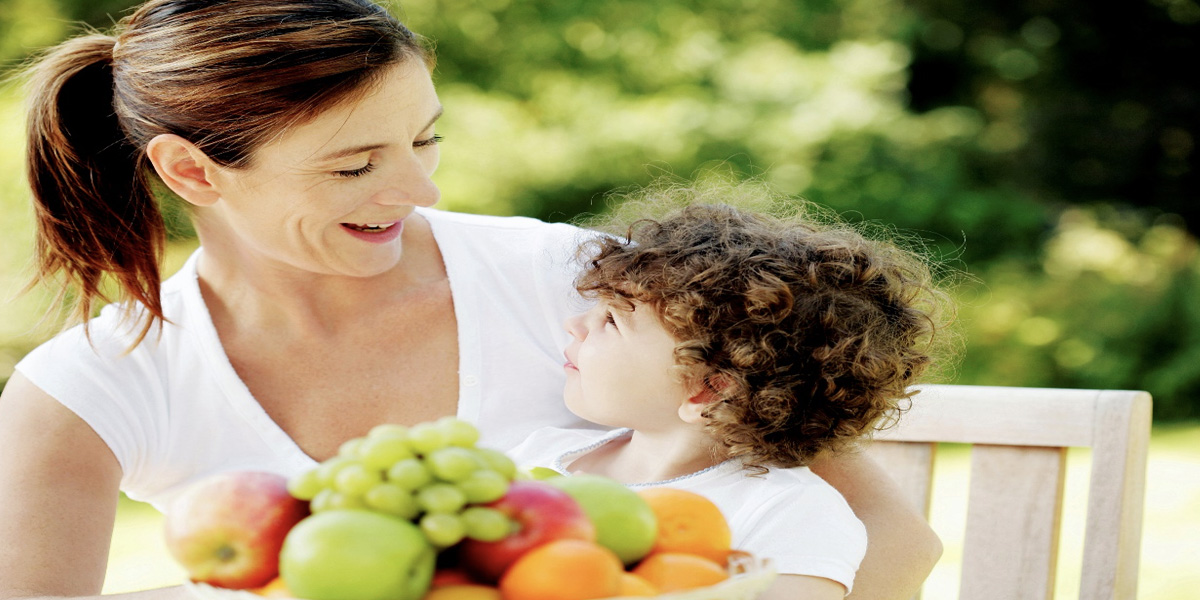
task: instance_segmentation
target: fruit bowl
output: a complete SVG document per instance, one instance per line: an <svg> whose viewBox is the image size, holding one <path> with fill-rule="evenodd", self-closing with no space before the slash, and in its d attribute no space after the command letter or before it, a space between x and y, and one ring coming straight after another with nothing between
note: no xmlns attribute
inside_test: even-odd
<svg viewBox="0 0 1200 600"><path fill-rule="evenodd" d="M664 594L655 597L663 600L752 600L760 595L774 580L776 573L769 560L755 558L747 554L739 554L730 559L729 569L731 574L730 578L715 585ZM264 600L264 597L247 591L224 589L201 583L188 582L184 584L196 600ZM646 596L613 598L604 600L644 600Z"/></svg>

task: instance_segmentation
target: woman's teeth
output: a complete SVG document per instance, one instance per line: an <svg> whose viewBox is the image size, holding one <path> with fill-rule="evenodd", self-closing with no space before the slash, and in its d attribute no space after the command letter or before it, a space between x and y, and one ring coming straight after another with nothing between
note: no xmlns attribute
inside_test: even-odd
<svg viewBox="0 0 1200 600"><path fill-rule="evenodd" d="M348 227L359 231L368 232L375 232L384 231L395 225L395 223L383 223L381 224L344 224Z"/></svg>

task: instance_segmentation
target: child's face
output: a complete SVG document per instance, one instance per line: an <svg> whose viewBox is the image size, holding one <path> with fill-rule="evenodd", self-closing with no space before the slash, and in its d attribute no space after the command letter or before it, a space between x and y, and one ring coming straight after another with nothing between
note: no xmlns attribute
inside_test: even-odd
<svg viewBox="0 0 1200 600"><path fill-rule="evenodd" d="M632 310L602 301L589 311L568 319L563 326L574 338L565 351L567 380L564 391L566 405L572 412L592 422L614 427L629 427L644 431L679 424L679 403L688 401L689 394L673 373L675 340L663 326L649 306L636 303Z"/></svg>

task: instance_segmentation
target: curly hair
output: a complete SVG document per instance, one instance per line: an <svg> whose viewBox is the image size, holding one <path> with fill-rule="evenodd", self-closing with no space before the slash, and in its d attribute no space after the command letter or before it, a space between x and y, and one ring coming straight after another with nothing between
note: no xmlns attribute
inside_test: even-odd
<svg viewBox="0 0 1200 600"><path fill-rule="evenodd" d="M750 468L802 466L824 453L840 450L898 415L901 402L916 393L909 388L934 362L934 339L952 312L947 295L935 284L928 260L891 242L873 240L847 225L820 221L795 200L788 203L801 211L781 217L722 204L697 204L697 200L745 195L749 184L705 189L659 186L640 204L685 205L661 218L637 220L627 227L623 237L598 237L579 249L588 266L575 283L585 297L649 305L677 341L674 353L682 382L707 384L717 397L704 411L708 430L732 457L742 457Z"/></svg>

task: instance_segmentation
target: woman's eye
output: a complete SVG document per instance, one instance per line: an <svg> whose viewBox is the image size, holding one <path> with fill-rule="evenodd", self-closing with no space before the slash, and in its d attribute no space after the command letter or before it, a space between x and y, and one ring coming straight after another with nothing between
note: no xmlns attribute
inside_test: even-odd
<svg viewBox="0 0 1200 600"><path fill-rule="evenodd" d="M376 164L369 162L361 168L349 170L334 171L334 174L340 177L358 177L366 174L374 170Z"/></svg>
<svg viewBox="0 0 1200 600"><path fill-rule="evenodd" d="M443 136L435 134L429 138L423 140L419 140L415 141L413 145L418 148L422 147L431 146L438 144L444 139Z"/></svg>

